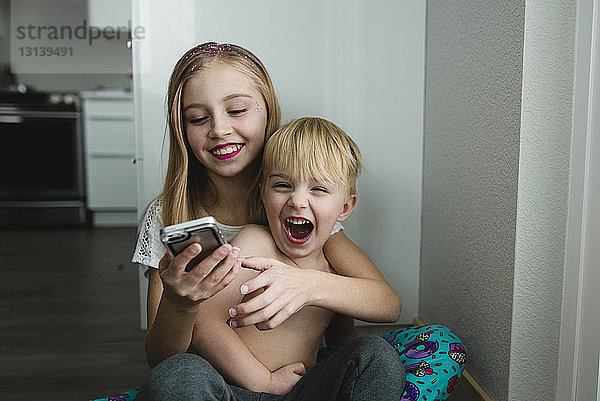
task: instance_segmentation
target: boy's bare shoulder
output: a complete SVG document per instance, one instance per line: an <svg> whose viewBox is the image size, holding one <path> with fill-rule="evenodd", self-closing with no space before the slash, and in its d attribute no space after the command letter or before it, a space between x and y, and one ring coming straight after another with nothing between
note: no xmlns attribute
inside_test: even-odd
<svg viewBox="0 0 600 401"><path fill-rule="evenodd" d="M270 232L268 227L260 225L254 224L250 224L241 229L232 241L232 246L234 241L269 241L273 242Z"/></svg>
<svg viewBox="0 0 600 401"><path fill-rule="evenodd" d="M269 230L266 226L252 224L246 226L235 236L230 244L241 249L241 256L252 256L271 257L278 254L278 250Z"/></svg>

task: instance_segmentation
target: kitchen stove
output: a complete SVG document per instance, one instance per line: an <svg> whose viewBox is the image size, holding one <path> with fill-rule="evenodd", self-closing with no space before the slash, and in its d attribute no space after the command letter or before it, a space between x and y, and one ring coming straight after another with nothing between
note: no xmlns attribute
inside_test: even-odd
<svg viewBox="0 0 600 401"><path fill-rule="evenodd" d="M2 138L0 159L0 226L42 226L81 225L87 223L84 196L82 142L79 99L75 94L32 92L0 92L0 134Z"/></svg>

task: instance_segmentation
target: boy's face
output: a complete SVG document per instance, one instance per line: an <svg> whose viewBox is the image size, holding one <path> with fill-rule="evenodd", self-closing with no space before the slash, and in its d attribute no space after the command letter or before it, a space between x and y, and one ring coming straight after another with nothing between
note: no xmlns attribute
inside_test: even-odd
<svg viewBox="0 0 600 401"><path fill-rule="evenodd" d="M352 211L356 202L356 195L349 195L347 190L344 186L315 180L300 180L274 170L267 178L262 193L264 205L271 233L279 249L288 256L294 258L302 258L321 251L323 246L327 240L336 221L344 221Z"/></svg>

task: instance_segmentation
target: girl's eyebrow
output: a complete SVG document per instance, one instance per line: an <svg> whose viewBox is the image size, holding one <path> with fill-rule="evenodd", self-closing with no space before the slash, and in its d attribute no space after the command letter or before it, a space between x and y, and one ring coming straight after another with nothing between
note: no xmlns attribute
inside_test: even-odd
<svg viewBox="0 0 600 401"><path fill-rule="evenodd" d="M223 99L224 102L230 100L234 98L242 97L247 98L251 98L253 97L249 95L244 93L235 93L225 96ZM192 103L183 107L183 112L184 112L192 108L200 108L204 107L204 105L200 103Z"/></svg>
<svg viewBox="0 0 600 401"><path fill-rule="evenodd" d="M198 103L192 103L183 107L183 112L184 112L192 108L202 108L203 106L202 104Z"/></svg>
<svg viewBox="0 0 600 401"><path fill-rule="evenodd" d="M235 98L240 97L251 98L253 97L249 95L244 93L238 93L236 94L231 94L223 98L223 101L226 101Z"/></svg>

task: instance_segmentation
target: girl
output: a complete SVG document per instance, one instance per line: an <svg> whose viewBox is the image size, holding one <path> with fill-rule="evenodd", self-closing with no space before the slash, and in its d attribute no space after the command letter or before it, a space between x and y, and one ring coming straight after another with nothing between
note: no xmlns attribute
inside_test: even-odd
<svg viewBox="0 0 600 401"><path fill-rule="evenodd" d="M201 302L219 292L235 278L240 268L239 249L224 245L189 272L185 272L185 266L201 249L195 244L174 258L165 253L157 234L161 227L208 215L214 216L220 223L220 228L228 243L246 223L264 223L256 203L260 201L257 183L263 145L280 124L280 110L271 80L264 66L252 53L238 46L226 44L206 43L187 51L176 65L170 79L167 102L170 145L168 168L162 194L150 204L142 224L133 261L149 266L147 356L149 364L153 367L169 357L186 352L191 341L194 321ZM375 321L396 321L400 312L401 300L365 254L345 236L338 225L323 248L328 260L338 275L353 277L339 293L362 294L362 313ZM296 301L307 297L292 275L286 274L292 267L269 260L254 260L255 268L269 269L269 289L255 298L252 305L240 304L232 308L232 325L242 326L253 324L265 329L277 326L301 307ZM326 335L327 345L346 344L356 336L351 318L335 317ZM391 333L387 340L399 348L402 340L409 345L419 332L409 334ZM289 381L298 381L298 375L289 371ZM356 298L339 301L356 303ZM320 288L325 293L330 289Z"/></svg>

